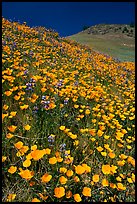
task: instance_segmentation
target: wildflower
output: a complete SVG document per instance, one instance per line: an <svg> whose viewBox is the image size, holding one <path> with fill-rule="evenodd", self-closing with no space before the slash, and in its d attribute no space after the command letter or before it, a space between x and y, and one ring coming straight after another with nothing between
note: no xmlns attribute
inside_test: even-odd
<svg viewBox="0 0 137 204"><path fill-rule="evenodd" d="M108 154L110 158L115 158L115 153L110 152L109 154Z"/></svg>
<svg viewBox="0 0 137 204"><path fill-rule="evenodd" d="M103 179L102 181L102 185L105 186L109 186L109 183L107 179Z"/></svg>
<svg viewBox="0 0 137 204"><path fill-rule="evenodd" d="M16 166L11 166L8 170L8 172L12 174L16 172L17 168Z"/></svg>
<svg viewBox="0 0 137 204"><path fill-rule="evenodd" d="M91 197L91 188L88 187L84 187L82 193L84 196Z"/></svg>
<svg viewBox="0 0 137 204"><path fill-rule="evenodd" d="M55 197L60 198L64 196L65 195L65 191L64 187L56 187L54 190L55 196L54 194Z"/></svg>
<svg viewBox="0 0 137 204"><path fill-rule="evenodd" d="M3 93L7 96L9 96L13 93L10 91L6 91Z"/></svg>
<svg viewBox="0 0 137 204"><path fill-rule="evenodd" d="M41 202L39 199L35 198L33 198L31 202Z"/></svg>
<svg viewBox="0 0 137 204"><path fill-rule="evenodd" d="M16 195L17 194L9 194L7 198L7 202L11 202L15 199Z"/></svg>
<svg viewBox="0 0 137 204"><path fill-rule="evenodd" d="M7 158L6 156L2 156L2 162L5 162Z"/></svg>
<svg viewBox="0 0 137 204"><path fill-rule="evenodd" d="M25 170L21 170L18 174L23 178L27 180L29 180L34 176L34 172L27 169Z"/></svg>
<svg viewBox="0 0 137 204"><path fill-rule="evenodd" d="M116 188L116 184L112 183L110 183L110 187L114 189Z"/></svg>
<svg viewBox="0 0 137 204"><path fill-rule="evenodd" d="M104 132L100 130L98 130L97 134L100 138L104 133Z"/></svg>
<svg viewBox="0 0 137 204"><path fill-rule="evenodd" d="M110 173L113 173L111 174L116 173L117 173L116 169L119 167L112 165L111 165L110 169Z"/></svg>
<svg viewBox="0 0 137 204"><path fill-rule="evenodd" d="M66 173L67 171L68 170L64 167L60 167L60 173Z"/></svg>
<svg viewBox="0 0 137 204"><path fill-rule="evenodd" d="M11 139L13 136L14 138L14 135L10 133L9 132L6 136L6 138Z"/></svg>
<svg viewBox="0 0 137 204"><path fill-rule="evenodd" d="M124 184L120 183L117 183L117 189L120 190L126 190L126 187L122 185Z"/></svg>
<svg viewBox="0 0 137 204"><path fill-rule="evenodd" d="M50 181L52 177L52 175L50 175L47 173L45 173L41 178L42 182L45 182L46 183Z"/></svg>
<svg viewBox="0 0 137 204"><path fill-rule="evenodd" d="M66 177L62 176L59 178L60 183L62 184L66 184L66 183L68 179Z"/></svg>
<svg viewBox="0 0 137 204"><path fill-rule="evenodd" d="M30 125L26 125L25 124L24 129L28 131L29 129L30 131L31 126Z"/></svg>
<svg viewBox="0 0 137 204"><path fill-rule="evenodd" d="M100 146L96 148L99 152L100 152L104 149Z"/></svg>
<svg viewBox="0 0 137 204"><path fill-rule="evenodd" d="M20 106L20 109L22 110L26 109L25 110L30 106L28 105L27 105Z"/></svg>
<svg viewBox="0 0 137 204"><path fill-rule="evenodd" d="M105 152L101 152L102 157L103 156L107 156L107 153Z"/></svg>
<svg viewBox="0 0 137 204"><path fill-rule="evenodd" d="M90 114L90 110L88 109L86 109L85 112L86 115L89 115Z"/></svg>
<svg viewBox="0 0 137 204"><path fill-rule="evenodd" d="M31 145L31 150L36 150L37 149L37 145L33 145L32 147Z"/></svg>
<svg viewBox="0 0 137 204"><path fill-rule="evenodd" d="M57 158L55 157L53 157L49 159L49 164L56 164L57 162Z"/></svg>
<svg viewBox="0 0 137 204"><path fill-rule="evenodd" d="M67 170L66 174L69 178L70 177L73 175L73 171L71 170Z"/></svg>
<svg viewBox="0 0 137 204"><path fill-rule="evenodd" d="M83 174L85 172L85 168L83 166L79 165L75 167L75 172L78 174Z"/></svg>
<svg viewBox="0 0 137 204"><path fill-rule="evenodd" d="M47 148L43 150L45 154L49 155L51 153L51 149Z"/></svg>
<svg viewBox="0 0 137 204"><path fill-rule="evenodd" d="M10 114L11 116L15 116L17 112L11 112Z"/></svg>
<svg viewBox="0 0 137 204"><path fill-rule="evenodd" d="M82 200L79 194L74 194L74 200L77 202L81 202Z"/></svg>
<svg viewBox="0 0 137 204"><path fill-rule="evenodd" d="M85 173L87 173L91 172L91 167L86 164L82 164L82 165L85 169Z"/></svg>
<svg viewBox="0 0 137 204"><path fill-rule="evenodd" d="M28 167L32 164L31 163L30 159L26 159L23 163L23 167Z"/></svg>
<svg viewBox="0 0 137 204"><path fill-rule="evenodd" d="M20 141L14 144L14 145L17 149L21 149L23 146L23 142Z"/></svg>
<svg viewBox="0 0 137 204"><path fill-rule="evenodd" d="M39 150L35 149L37 150L33 150L31 153L32 158L37 161L42 158L43 158L43 157L45 153L45 151L43 150Z"/></svg>
<svg viewBox="0 0 137 204"><path fill-rule="evenodd" d="M92 177L92 179L94 182L98 182L99 180L99 176L100 175L96 174Z"/></svg>
<svg viewBox="0 0 137 204"><path fill-rule="evenodd" d="M129 183L133 183L133 180L131 178L127 178L127 180Z"/></svg>
<svg viewBox="0 0 137 204"><path fill-rule="evenodd" d="M72 197L72 192L70 190L66 192L66 198L68 198L68 199Z"/></svg>
<svg viewBox="0 0 137 204"><path fill-rule="evenodd" d="M13 126L9 126L8 129L10 132L14 132L16 130L17 126L11 125Z"/></svg>
<svg viewBox="0 0 137 204"><path fill-rule="evenodd" d="M74 180L76 183L80 181L79 177L77 175L76 177L75 175Z"/></svg>
<svg viewBox="0 0 137 204"><path fill-rule="evenodd" d="M102 165L102 172L105 174L110 174L110 165Z"/></svg>
<svg viewBox="0 0 137 204"><path fill-rule="evenodd" d="M59 129L61 130L65 130L65 126L60 126Z"/></svg>

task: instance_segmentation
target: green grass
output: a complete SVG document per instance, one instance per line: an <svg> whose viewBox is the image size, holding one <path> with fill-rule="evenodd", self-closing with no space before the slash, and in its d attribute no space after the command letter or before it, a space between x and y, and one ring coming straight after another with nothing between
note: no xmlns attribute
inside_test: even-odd
<svg viewBox="0 0 137 204"><path fill-rule="evenodd" d="M117 58L121 61L129 61L134 62L135 60L135 40L131 38L122 38L122 35L120 38L113 35L112 37L108 35L92 35L84 33L80 33L70 36L68 36L68 38L84 45L87 45L94 50L111 56L115 58ZM124 45L125 44L127 45Z"/></svg>

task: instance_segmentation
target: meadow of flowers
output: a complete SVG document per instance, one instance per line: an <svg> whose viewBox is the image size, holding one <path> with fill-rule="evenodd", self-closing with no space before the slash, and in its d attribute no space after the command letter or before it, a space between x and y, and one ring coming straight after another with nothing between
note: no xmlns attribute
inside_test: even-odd
<svg viewBox="0 0 137 204"><path fill-rule="evenodd" d="M79 201L88 202L122 202L135 201L135 70L134 63L128 62L120 62L108 56L95 52L87 47L65 38L60 38L57 32L53 32L43 27L28 27L26 23L21 24L17 22L12 22L2 18L2 202L9 202L81 202Z"/></svg>

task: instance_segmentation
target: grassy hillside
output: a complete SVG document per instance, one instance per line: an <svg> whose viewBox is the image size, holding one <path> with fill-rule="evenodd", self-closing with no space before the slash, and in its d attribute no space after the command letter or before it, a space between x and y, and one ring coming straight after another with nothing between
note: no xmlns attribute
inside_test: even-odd
<svg viewBox="0 0 137 204"><path fill-rule="evenodd" d="M11 22L3 18L2 21L2 202L9 202L91 202L135 202L135 71L134 63L130 62L119 62L110 57L94 51L88 47L80 45L68 39L60 38L57 33L48 30L42 27L31 28L25 24L20 24L16 22Z"/></svg>
<svg viewBox="0 0 137 204"><path fill-rule="evenodd" d="M70 36L67 37L72 40L73 40L85 45L89 45L88 46L96 51L98 51L108 55L110 55L115 58L117 58L122 61L130 61L134 62L135 60L135 28L131 28L130 26L126 25L105 25L100 24L92 27L91 27L84 31L74 35ZM125 26L127 28L128 32L123 30L125 30ZM132 30L133 32L130 31Z"/></svg>

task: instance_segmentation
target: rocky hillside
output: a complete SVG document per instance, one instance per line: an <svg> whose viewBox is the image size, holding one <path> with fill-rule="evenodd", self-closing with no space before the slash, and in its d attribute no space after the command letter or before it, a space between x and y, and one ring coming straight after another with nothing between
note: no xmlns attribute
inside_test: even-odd
<svg viewBox="0 0 137 204"><path fill-rule="evenodd" d="M113 34L124 34L126 36L135 38L135 27L129 26L131 25L121 24L97 24L99 25L92 26L87 29L83 31L82 32L94 35L98 35Z"/></svg>

